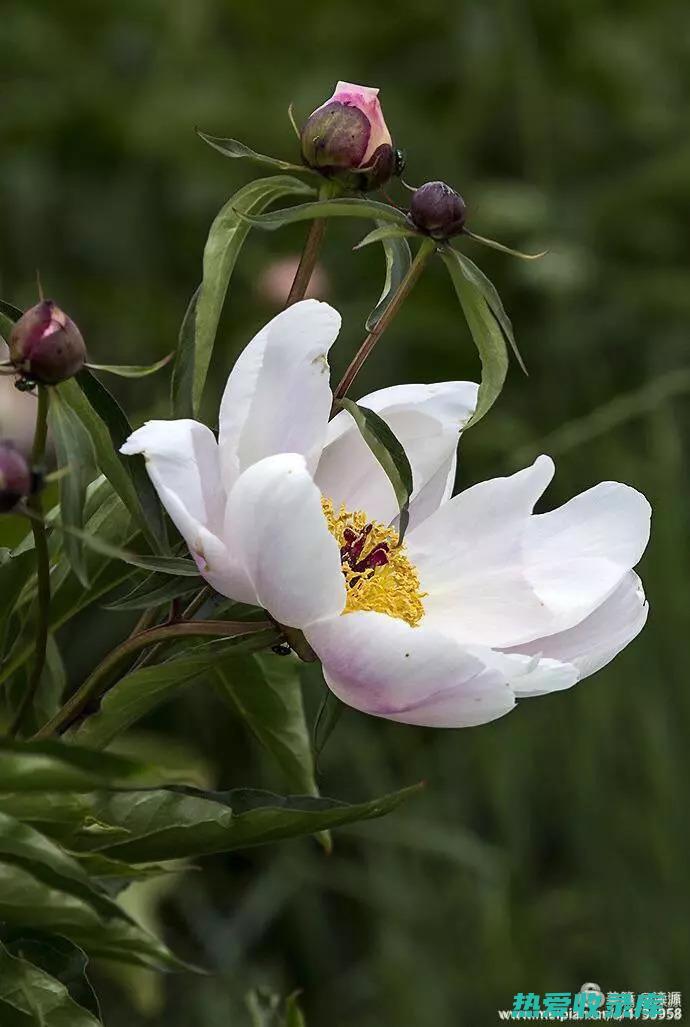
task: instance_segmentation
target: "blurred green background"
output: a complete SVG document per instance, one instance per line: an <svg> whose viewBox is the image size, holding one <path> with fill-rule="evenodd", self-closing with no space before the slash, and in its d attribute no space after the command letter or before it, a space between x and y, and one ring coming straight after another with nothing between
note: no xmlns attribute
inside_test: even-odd
<svg viewBox="0 0 690 1027"><path fill-rule="evenodd" d="M330 95L338 78L380 86L388 125L408 156L408 180L446 179L468 200L472 229L525 249L550 248L546 259L531 265L463 243L500 288L530 370L526 379L515 366L497 408L463 441L462 484L515 469L543 450L555 456L558 470L547 499L552 506L602 479L619 478L646 492L656 512L653 540L641 568L653 612L643 636L611 666L571 692L525 702L508 718L473 731L427 731L345 714L321 761L321 790L343 798L365 797L424 778L426 794L386 820L341 832L329 859L309 840L205 862L204 869L132 896L139 909L161 918L170 945L215 972L208 978L132 975L119 984L104 976L106 1022L112 1027L250 1024L242 996L258 983L286 993L301 987L309 1027L490 1025L519 991L573 991L589 980L608 990L674 990L686 983L690 949L688 847L690 569L688 445L690 302L690 9L685 1L611 0L401 0L343 4L218 0L4 0L0 186L0 294L22 306L33 302L37 266L47 289L80 324L96 362L149 362L172 349L187 300L198 282L205 234L218 208L254 171L210 150L194 136L195 125L293 160L297 151L285 111L290 100L303 117ZM358 394L389 383L477 377L477 360L441 263L426 275L358 381ZM247 783L282 788L281 778L226 712L198 687L156 716L134 740L142 752L170 735L210 780L225 788ZM304 227L251 236L233 279L208 392L209 422L233 357L280 303L267 297L266 267L300 250ZM350 252L368 225L335 221L328 228L322 292L345 316L332 364L340 371L363 335L363 320L378 296L384 265L380 251ZM168 410L166 373L115 388L135 423ZM67 639L72 667L84 668L96 642L83 631ZM318 682L310 682L308 699L318 703Z"/></svg>

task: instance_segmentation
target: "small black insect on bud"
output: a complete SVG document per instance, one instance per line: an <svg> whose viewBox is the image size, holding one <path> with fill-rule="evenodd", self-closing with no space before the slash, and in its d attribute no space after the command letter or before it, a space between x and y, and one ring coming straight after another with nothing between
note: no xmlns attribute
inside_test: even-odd
<svg viewBox="0 0 690 1027"><path fill-rule="evenodd" d="M292 650L291 646L286 642L282 642L277 644L272 647L272 652L276 655L283 656L287 656L291 654Z"/></svg>
<svg viewBox="0 0 690 1027"><path fill-rule="evenodd" d="M462 232L466 218L466 206L462 197L448 185L438 180L423 185L414 192L412 196L409 216L412 223L422 232L438 240L447 239Z"/></svg>

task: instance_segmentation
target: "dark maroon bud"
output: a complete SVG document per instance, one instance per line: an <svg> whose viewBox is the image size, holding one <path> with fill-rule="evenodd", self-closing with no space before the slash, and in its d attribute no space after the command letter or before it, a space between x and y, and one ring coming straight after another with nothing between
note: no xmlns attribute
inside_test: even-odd
<svg viewBox="0 0 690 1027"><path fill-rule="evenodd" d="M310 116L301 133L302 153L305 161L310 167L324 171L359 168L366 152L371 131L368 119L359 108L342 103L333 102L324 106Z"/></svg>
<svg viewBox="0 0 690 1027"><path fill-rule="evenodd" d="M76 375L83 367L86 357L85 343L76 324L51 300L44 300L27 311L14 325L9 342L11 360L17 370L30 381L46 385L54 385Z"/></svg>
<svg viewBox="0 0 690 1027"><path fill-rule="evenodd" d="M33 484L33 477L30 469L24 457L11 441L0 440L0 513L6 513L14 509L20 501L32 492Z"/></svg>
<svg viewBox="0 0 690 1027"><path fill-rule="evenodd" d="M413 224L421 231L435 239L442 240L462 232L466 219L466 206L462 197L448 185L439 181L432 181L425 184L416 190L412 197L409 217Z"/></svg>

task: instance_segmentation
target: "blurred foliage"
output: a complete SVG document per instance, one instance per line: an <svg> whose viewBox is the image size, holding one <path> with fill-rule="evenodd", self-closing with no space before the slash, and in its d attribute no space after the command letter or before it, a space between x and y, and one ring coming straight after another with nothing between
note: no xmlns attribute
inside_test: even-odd
<svg viewBox="0 0 690 1027"><path fill-rule="evenodd" d="M322 792L355 799L425 778L426 794L383 822L340 831L331 858L307 840L204 862L205 873L176 877L157 909L173 949L215 971L211 978L167 977L160 993L136 983L106 985L104 1011L109 1027L250 1024L245 994L259 986L286 995L299 988L307 1024L367 1027L490 1023L516 990L577 990L585 980L620 990L677 989L687 973L689 883L687 867L690 702L686 679L690 590L688 403L690 143L686 125L690 84L690 8L681 0L465 0L452 6L435 0L328 5L296 0L278 14L275 5L234 0L4 0L0 184L0 295L25 306L34 300L34 272L81 326L94 361L116 363L150 362L171 350L188 299L198 283L205 235L217 210L254 169L223 159L194 137L194 125L293 160L297 149L285 112L290 100L303 116L330 94L336 78L378 84L395 141L408 150L408 181L447 178L467 199L472 229L525 249L549 247L549 256L529 266L466 243L466 250L495 281L511 314L530 378L513 367L506 390L488 418L463 441L462 483L508 471L546 447L558 460L550 504L611 476L642 488L655 507L655 533L641 569L653 610L645 633L613 666L575 690L521 705L511 717L472 731L446 733L386 724L346 711L321 760ZM357 382L361 393L391 382L476 377L476 357L441 264L427 274ZM260 778L268 787L282 780L218 699L193 689L146 725L201 753L222 789ZM232 283L206 400L209 420L234 355L273 311L256 285L268 262L299 250L305 229L295 225L272 235L252 233ZM358 225L331 223L324 255L330 298L345 317L333 364L343 369L378 293L384 262L374 246L353 254ZM149 380L114 384L135 420L167 412L165 373ZM93 612L66 633L67 671L76 681L110 639L95 637ZM318 706L320 686L312 680L307 700Z"/></svg>

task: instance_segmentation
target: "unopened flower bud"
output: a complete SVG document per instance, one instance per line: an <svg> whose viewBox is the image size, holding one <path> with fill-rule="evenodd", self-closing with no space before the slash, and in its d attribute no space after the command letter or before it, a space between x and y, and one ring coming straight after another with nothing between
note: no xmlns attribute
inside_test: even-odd
<svg viewBox="0 0 690 1027"><path fill-rule="evenodd" d="M33 484L33 476L25 458L11 441L0 440L0 513L6 513L15 508L20 501L31 493Z"/></svg>
<svg viewBox="0 0 690 1027"><path fill-rule="evenodd" d="M410 219L419 230L435 239L446 239L461 232L464 226L466 217L466 206L462 197L448 185L439 181L433 181L425 184L416 190L412 196L410 210Z"/></svg>
<svg viewBox="0 0 690 1027"><path fill-rule="evenodd" d="M51 300L44 300L27 311L15 324L9 339L10 358L16 369L27 378L40 384L54 385L74 376L81 370L86 358L86 351L83 338L75 323Z"/></svg>
<svg viewBox="0 0 690 1027"><path fill-rule="evenodd" d="M390 134L384 120L378 97L379 89L339 81L333 96L310 116L301 132L302 155L305 164L330 178L334 178L349 188L365 191L377 188L391 177L395 169L395 155Z"/></svg>

